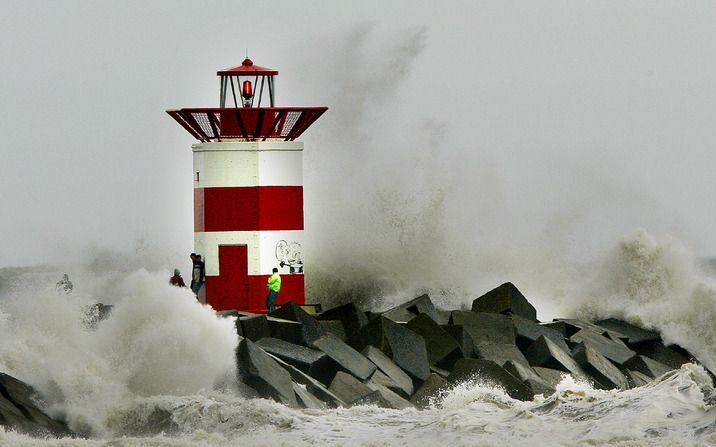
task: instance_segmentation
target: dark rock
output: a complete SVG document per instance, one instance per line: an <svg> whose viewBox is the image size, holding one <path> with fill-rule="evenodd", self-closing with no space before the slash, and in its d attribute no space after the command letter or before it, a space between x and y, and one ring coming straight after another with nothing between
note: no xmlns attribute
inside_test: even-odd
<svg viewBox="0 0 716 447"><path fill-rule="evenodd" d="M325 403L332 407L341 406L346 404L339 397L334 394L325 386L322 383L291 365L285 362L279 358L272 355L268 354L273 359L285 370L289 373L294 382L304 385L308 391Z"/></svg>
<svg viewBox="0 0 716 447"><path fill-rule="evenodd" d="M651 378L644 374L640 372L627 369L623 371L627 380L630 388L634 388L639 387L646 385L651 382L652 378Z"/></svg>
<svg viewBox="0 0 716 447"><path fill-rule="evenodd" d="M313 409L325 409L327 408L326 404L319 399L308 391L305 387L292 381L292 385L295 393L304 408Z"/></svg>
<svg viewBox="0 0 716 447"><path fill-rule="evenodd" d="M424 339L428 357L428 361L430 365L434 365L443 366L450 369L458 359L463 357L461 348L453 337L445 331L427 314L422 314L417 316L407 323L406 327L420 336Z"/></svg>
<svg viewBox="0 0 716 447"><path fill-rule="evenodd" d="M315 318L309 314L293 301L288 302L269 314L268 316L302 323L302 328L303 344L306 346L311 346L314 341L321 336L324 332Z"/></svg>
<svg viewBox="0 0 716 447"><path fill-rule="evenodd" d="M680 368L684 364L690 362L690 359L678 352L678 351L665 346L660 342L652 342L639 343L638 345L634 345L633 348L638 354L645 356L676 369Z"/></svg>
<svg viewBox="0 0 716 447"><path fill-rule="evenodd" d="M234 317L239 317L239 311L235 309L228 309L230 310L226 310L216 311L216 315L219 317L223 318Z"/></svg>
<svg viewBox="0 0 716 447"><path fill-rule="evenodd" d="M383 313L383 316L397 322L408 322L417 315L426 315L438 324L443 324L447 322L444 315L438 312L427 293L416 298L393 308Z"/></svg>
<svg viewBox="0 0 716 447"><path fill-rule="evenodd" d="M342 322L339 320L325 320L321 321L318 321L319 325L324 333L331 333L343 341L347 340L347 336Z"/></svg>
<svg viewBox="0 0 716 447"><path fill-rule="evenodd" d="M435 366L430 366L431 374L434 373L439 375L444 378L446 378L450 375L451 371L440 368Z"/></svg>
<svg viewBox="0 0 716 447"><path fill-rule="evenodd" d="M294 344L298 344L303 346L307 346L303 330L303 325L299 322L273 317L267 317L267 322L269 327L270 337L283 340Z"/></svg>
<svg viewBox="0 0 716 447"><path fill-rule="evenodd" d="M561 348L549 339L541 335L526 351L525 355L530 365L544 367L566 371L573 375L576 380L588 380L587 376L581 368L571 357L569 353Z"/></svg>
<svg viewBox="0 0 716 447"><path fill-rule="evenodd" d="M541 377L530 367L511 360L505 363L503 367L511 374L519 379L532 390L534 394L541 394L545 396L549 396L555 392L555 387L550 383Z"/></svg>
<svg viewBox="0 0 716 447"><path fill-rule="evenodd" d="M566 324L569 334L566 338L569 338L577 332L585 329L602 335L606 337L611 337L614 339L625 339L627 336L617 331L611 330L592 323L581 320L573 319L561 319L559 320L555 320Z"/></svg>
<svg viewBox="0 0 716 447"><path fill-rule="evenodd" d="M417 408L426 408L431 405L431 400L437 399L444 391L448 389L448 382L443 378L438 375L433 373L428 378L412 396L410 400Z"/></svg>
<svg viewBox="0 0 716 447"><path fill-rule="evenodd" d="M511 361L518 363L530 369L529 363L521 351L513 344L498 344L485 343L475 345L475 354L476 358L481 358L493 361L502 367L506 362Z"/></svg>
<svg viewBox="0 0 716 447"><path fill-rule="evenodd" d="M595 384L598 388L607 389L611 389L618 388L623 390L628 388L628 383L626 378L618 368L596 350L591 348L589 341L576 346L572 352L573 359L581 366L583 370L595 380Z"/></svg>
<svg viewBox="0 0 716 447"><path fill-rule="evenodd" d="M511 316L514 325L517 337L516 342L517 346L522 350L526 350L539 336L543 335L552 341L565 351L569 351L569 347L565 341L562 333L556 330L528 319L515 315Z"/></svg>
<svg viewBox="0 0 716 447"><path fill-rule="evenodd" d="M239 379L257 391L263 396L270 397L289 406L298 407L295 394L293 390L291 377L289 373L264 351L246 337L240 341L237 351L237 363Z"/></svg>
<svg viewBox="0 0 716 447"><path fill-rule="evenodd" d="M493 384L503 389L511 398L526 401L533 400L534 394L531 389L517 378L495 363L489 360L481 359L460 359L456 364L447 382L454 383L475 379L479 381Z"/></svg>
<svg viewBox="0 0 716 447"><path fill-rule="evenodd" d="M338 368L337 363L324 353L324 352L270 337L259 339L255 344L265 351L277 357L294 366L325 384L329 384Z"/></svg>
<svg viewBox="0 0 716 447"><path fill-rule="evenodd" d="M362 354L372 362L402 390L408 396L412 395L414 390L413 383L410 377L388 357L380 350L372 346L368 346L362 350Z"/></svg>
<svg viewBox="0 0 716 447"><path fill-rule="evenodd" d="M361 399L371 394L373 390L351 375L340 371L336 375L331 383L329 390L337 396L343 401L350 404L356 404Z"/></svg>
<svg viewBox="0 0 716 447"><path fill-rule="evenodd" d="M342 322L346 336L350 337L358 331L362 327L368 323L368 319L364 313L356 308L353 303L348 303L325 311L318 316L318 320L337 320Z"/></svg>
<svg viewBox="0 0 716 447"><path fill-rule="evenodd" d="M366 383L367 385L372 383L373 384L381 385L387 388L397 392L403 395L407 395L394 381L379 369L377 369Z"/></svg>
<svg viewBox="0 0 716 447"><path fill-rule="evenodd" d="M537 321L535 309L512 283L508 282L490 291L473 301L472 308L472 312L500 313L505 314L509 313L513 315L518 315L533 321Z"/></svg>
<svg viewBox="0 0 716 447"><path fill-rule="evenodd" d="M348 405L349 407L358 406L369 405L373 405L378 406L384 408L391 408L390 403L385 401L381 393L376 390L372 390L370 393L350 402Z"/></svg>
<svg viewBox="0 0 716 447"><path fill-rule="evenodd" d="M33 387L7 374L0 373L0 425L10 429L36 436L44 436L48 435L60 437L66 437L74 435L65 422L56 420L48 416L41 407L42 403Z"/></svg>
<svg viewBox="0 0 716 447"><path fill-rule="evenodd" d="M474 356L474 350L472 340L472 338L462 325L441 325L441 328L453 337L458 343L461 349L464 358L470 358Z"/></svg>
<svg viewBox="0 0 716 447"><path fill-rule="evenodd" d="M368 382L366 385L371 389L378 392L381 396L383 402L388 405L386 407L398 410L402 410L406 408L414 408L414 405L410 402L384 386L373 382Z"/></svg>
<svg viewBox="0 0 716 447"><path fill-rule="evenodd" d="M516 338L514 325L509 317L504 315L493 313L479 313L467 311L453 311L451 317L451 321L453 325L462 325L471 337L474 346L480 343L514 344Z"/></svg>
<svg viewBox="0 0 716 447"><path fill-rule="evenodd" d="M242 332L244 337L254 342L262 338L271 336L271 334L266 315L250 315L252 316L239 317Z"/></svg>
<svg viewBox="0 0 716 447"><path fill-rule="evenodd" d="M652 379L654 379L672 370L676 369L642 355L637 355L624 365L626 369L637 371L647 376Z"/></svg>
<svg viewBox="0 0 716 447"><path fill-rule="evenodd" d="M380 316L373 319L347 342L356 349L361 350L370 345L375 346L389 356L399 366L409 374L417 379L424 380L429 376L429 364L424 340L416 333L384 317Z"/></svg>
<svg viewBox="0 0 716 447"><path fill-rule="evenodd" d="M630 359L634 358L637 354L628 348L622 343L613 340L602 335L589 328L586 328L579 331L570 337L570 341L577 344L587 342L591 348L596 350L602 355L620 367L624 366Z"/></svg>
<svg viewBox="0 0 716 447"><path fill-rule="evenodd" d="M598 320L597 325L606 329L623 334L627 339L626 341L631 345L639 343L650 342L660 342L661 338L659 334L653 331L647 330L618 319L612 318L603 320L599 321Z"/></svg>
<svg viewBox="0 0 716 447"><path fill-rule="evenodd" d="M242 338L244 338L244 335L242 327L240 318L237 318L235 321L235 328L238 336Z"/></svg>
<svg viewBox="0 0 716 447"><path fill-rule="evenodd" d="M313 346L318 349L324 352L343 368L361 380L366 380L372 375L376 368L374 364L359 352L332 334L325 334L313 342Z"/></svg>
<svg viewBox="0 0 716 447"><path fill-rule="evenodd" d="M532 367L532 370L536 372L544 381L552 387L556 389L557 385L561 382L565 375L564 371L553 369L541 367Z"/></svg>

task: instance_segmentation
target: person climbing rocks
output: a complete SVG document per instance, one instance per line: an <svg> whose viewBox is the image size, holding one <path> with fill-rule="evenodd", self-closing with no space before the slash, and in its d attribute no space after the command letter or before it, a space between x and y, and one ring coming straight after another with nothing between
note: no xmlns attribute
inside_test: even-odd
<svg viewBox="0 0 716 447"><path fill-rule="evenodd" d="M278 268L273 268L272 274L268 279L267 285L266 287L270 290L266 298L266 305L269 313L274 311L275 309L274 303L279 293L281 286L281 278L278 272Z"/></svg>
<svg viewBox="0 0 716 447"><path fill-rule="evenodd" d="M56 282L56 289L58 294L62 294L67 295L71 294L73 288L73 284L69 279L68 274L65 273L60 281Z"/></svg>
<svg viewBox="0 0 716 447"><path fill-rule="evenodd" d="M174 272L174 276L170 277L169 284L175 286L183 288L187 288L182 277L179 269L175 267Z"/></svg>
<svg viewBox="0 0 716 447"><path fill-rule="evenodd" d="M199 292L205 281L205 265L200 254L191 253L190 257L191 257L193 265L192 266L192 274L191 289L198 298Z"/></svg>

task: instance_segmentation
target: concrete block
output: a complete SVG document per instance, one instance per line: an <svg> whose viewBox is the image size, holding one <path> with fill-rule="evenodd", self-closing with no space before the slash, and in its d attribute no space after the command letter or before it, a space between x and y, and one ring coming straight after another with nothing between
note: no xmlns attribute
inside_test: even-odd
<svg viewBox="0 0 716 447"><path fill-rule="evenodd" d="M406 327L422 337L425 342L429 365L436 365L450 369L458 359L463 357L461 348L453 337L445 331L427 314L420 314L407 323Z"/></svg>
<svg viewBox="0 0 716 447"><path fill-rule="evenodd" d="M472 308L473 312L481 312L518 315L533 321L537 321L535 309L522 294L512 283L508 282L490 291L473 301Z"/></svg>
<svg viewBox="0 0 716 447"><path fill-rule="evenodd" d="M645 342L634 345L631 347L639 354L645 356L676 369L680 368L684 363L688 363L692 360L680 352L669 347L664 346L661 342L652 341L650 342Z"/></svg>
<svg viewBox="0 0 716 447"><path fill-rule="evenodd" d="M660 342L662 337L656 332L644 329L621 320L613 318L608 318L610 319L601 320L596 323L599 326L609 330L623 334L626 336L626 342L631 345L640 343L651 342Z"/></svg>
<svg viewBox="0 0 716 447"><path fill-rule="evenodd" d="M604 389L628 389L628 383L626 378L618 368L596 350L591 348L589 342L578 344L573 350L572 355L573 359L580 365L585 372L593 378L597 387Z"/></svg>
<svg viewBox="0 0 716 447"><path fill-rule="evenodd" d="M340 371L336 375L331 383L329 390L349 405L357 403L361 399L371 394L375 390L373 390L351 375Z"/></svg>
<svg viewBox="0 0 716 447"><path fill-rule="evenodd" d="M485 343L475 345L475 357L493 361L502 367L506 362L511 361L518 363L527 368L530 368L530 364L521 351L513 344L498 344Z"/></svg>
<svg viewBox="0 0 716 447"><path fill-rule="evenodd" d="M391 408L390 403L385 401L381 393L376 390L372 390L370 393L350 402L348 405L349 407L358 406L374 405L383 408Z"/></svg>
<svg viewBox="0 0 716 447"><path fill-rule="evenodd" d="M240 341L236 354L237 360L237 369L239 380L245 383L260 393L263 397L270 397L289 406L298 407L298 403L293 388L290 374L264 351L246 337Z"/></svg>
<svg viewBox="0 0 716 447"><path fill-rule="evenodd" d="M302 323L302 333L305 345L310 346L318 338L323 334L323 331L315 318L309 314L294 302L290 301L289 302L281 306L273 312L270 313L269 316Z"/></svg>
<svg viewBox="0 0 716 447"><path fill-rule="evenodd" d="M255 343L265 351L277 357L294 366L325 384L329 384L339 367L334 360L321 351L290 343L283 340L270 337L265 337Z"/></svg>
<svg viewBox="0 0 716 447"><path fill-rule="evenodd" d="M372 383L373 384L381 385L398 393L403 395L407 395L394 381L379 369L377 369L369 379L366 383L367 385Z"/></svg>
<svg viewBox="0 0 716 447"><path fill-rule="evenodd" d="M294 382L292 382L293 389L300 402L301 406L308 409L327 409L327 405L315 396L310 393L305 386Z"/></svg>
<svg viewBox="0 0 716 447"><path fill-rule="evenodd" d="M415 406L422 409L430 406L431 402L439 398L442 393L449 388L448 381L436 374L432 373L428 378L418 389L412 396L410 400Z"/></svg>
<svg viewBox="0 0 716 447"><path fill-rule="evenodd" d="M331 407L344 406L347 404L334 394L323 384L317 380L277 357L267 353L270 357L278 363L282 368L288 372L294 382L304 385L310 393Z"/></svg>
<svg viewBox="0 0 716 447"><path fill-rule="evenodd" d="M526 350L539 336L543 335L552 341L565 351L570 351L562 333L556 330L528 319L512 314L511 318L514 324L517 338L516 343L521 350Z"/></svg>
<svg viewBox="0 0 716 447"><path fill-rule="evenodd" d="M364 313L356 308L353 303L348 303L322 312L318 317L318 321L335 320L341 321L343 325L344 330L347 337L350 337L358 331L362 327L368 323L368 319Z"/></svg>
<svg viewBox="0 0 716 447"><path fill-rule="evenodd" d="M339 320L319 320L318 323L324 333L331 333L343 341L347 340L347 336L342 322Z"/></svg>
<svg viewBox="0 0 716 447"><path fill-rule="evenodd" d="M453 311L451 317L451 323L454 325L462 325L472 339L473 346L482 343L509 344L514 344L516 339L515 329L512 320L507 316L495 313L479 313L467 311Z"/></svg>
<svg viewBox="0 0 716 447"><path fill-rule="evenodd" d="M564 371L553 369L533 366L532 369L547 383L553 388L556 388L558 384L562 381L566 373Z"/></svg>
<svg viewBox="0 0 716 447"><path fill-rule="evenodd" d="M648 357L641 355L637 355L624 365L625 368L630 370L637 371L647 376L651 379L654 379L672 370L677 369L651 359Z"/></svg>
<svg viewBox="0 0 716 447"><path fill-rule="evenodd" d="M388 310L382 314L385 317L397 322L407 322L417 315L426 315L438 324L443 324L447 323L444 313L440 313L435 307L430 298L426 293L421 296Z"/></svg>
<svg viewBox="0 0 716 447"><path fill-rule="evenodd" d="M491 384L500 387L512 398L524 401L529 401L533 399L534 395L533 391L516 377L494 362L483 359L462 359L457 362L447 381L451 383L457 383L469 380L476 380L482 383Z"/></svg>
<svg viewBox="0 0 716 447"><path fill-rule="evenodd" d="M628 369L627 368L624 372L626 378L627 378L630 388L634 388L639 387L646 385L652 381L652 378L640 372Z"/></svg>
<svg viewBox="0 0 716 447"><path fill-rule="evenodd" d="M534 394L541 394L545 396L549 396L555 392L555 386L541 377L530 367L514 361L508 360L503 366L506 371L519 379L532 390Z"/></svg>
<svg viewBox="0 0 716 447"><path fill-rule="evenodd" d="M449 377L451 371L440 368L433 365L433 366L430 367L431 374L433 373L437 374L442 377L445 378Z"/></svg>
<svg viewBox="0 0 716 447"><path fill-rule="evenodd" d="M470 358L474 356L474 350L472 340L472 338L462 325L441 325L441 328L453 337L458 343L461 349L464 358Z"/></svg>
<svg viewBox="0 0 716 447"><path fill-rule="evenodd" d="M262 338L271 336L271 334L266 315L250 315L252 316L239 317L240 324L242 329L243 337L244 337L254 342Z"/></svg>
<svg viewBox="0 0 716 447"><path fill-rule="evenodd" d="M359 352L332 334L325 334L313 342L313 346L325 353L343 368L361 380L367 380L377 368L374 364Z"/></svg>
<svg viewBox="0 0 716 447"><path fill-rule="evenodd" d="M429 375L429 364L425 342L421 336L410 330L380 315L372 320L357 333L347 341L357 350L363 350L367 346L371 345L381 350L406 372L413 377L424 381Z"/></svg>
<svg viewBox="0 0 716 447"><path fill-rule="evenodd" d="M406 408L414 408L414 405L410 402L384 386L373 382L368 382L366 385L371 389L378 392L381 396L383 402L387 404L387 408L390 408L398 410L402 410Z"/></svg>
<svg viewBox="0 0 716 447"><path fill-rule="evenodd" d="M623 367L630 359L634 358L637 354L628 348L622 343L617 342L589 328L584 328L573 335L568 339L573 343L578 344L584 342L588 343L591 348L594 349L618 366Z"/></svg>
<svg viewBox="0 0 716 447"><path fill-rule="evenodd" d="M306 340L303 331L303 325L299 322L273 317L266 317L268 326L269 327L270 337L283 340L295 344L306 346Z"/></svg>
<svg viewBox="0 0 716 447"><path fill-rule="evenodd" d="M378 367L382 372L398 385L399 388L408 396L412 395L414 389L412 379L384 353L378 348L369 345L363 349L362 354Z"/></svg>
<svg viewBox="0 0 716 447"><path fill-rule="evenodd" d="M558 346L548 338L541 336L524 353L531 366L537 366L566 371L573 375L575 379L579 380L588 381L588 377L577 363L571 357L569 353Z"/></svg>

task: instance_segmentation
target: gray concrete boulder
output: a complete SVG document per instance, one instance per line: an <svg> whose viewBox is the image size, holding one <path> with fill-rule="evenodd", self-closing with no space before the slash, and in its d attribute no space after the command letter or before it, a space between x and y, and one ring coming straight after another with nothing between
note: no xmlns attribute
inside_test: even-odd
<svg viewBox="0 0 716 447"><path fill-rule="evenodd" d="M566 374L564 371L549 368L533 366L532 369L535 372L547 383L552 387L556 389L557 385L561 382Z"/></svg>
<svg viewBox="0 0 716 447"><path fill-rule="evenodd" d="M414 408L414 405L410 402L397 394L386 387L377 383L369 381L366 385L371 389L379 393L386 407L398 410L402 410L408 408Z"/></svg>
<svg viewBox="0 0 716 447"><path fill-rule="evenodd" d="M612 389L616 388L624 390L629 388L627 379L618 368L596 350L591 348L589 342L578 344L573 350L572 355L573 359L580 365L585 372L593 378L596 386L603 389Z"/></svg>
<svg viewBox="0 0 716 447"><path fill-rule="evenodd" d="M410 396L413 394L414 386L411 378L398 366L378 348L369 345L363 349L362 354L378 367L377 368L394 382L402 391L405 395Z"/></svg>
<svg viewBox="0 0 716 447"><path fill-rule="evenodd" d="M263 350L247 338L240 340L237 350L237 371L240 380L259 392L263 396L268 396L289 406L298 407L298 403L293 388L290 374Z"/></svg>
<svg viewBox="0 0 716 447"><path fill-rule="evenodd" d="M535 395L540 394L548 396L555 392L555 386L541 377L530 367L511 360L506 362L503 366L505 370L522 381L526 385L530 388Z"/></svg>
<svg viewBox="0 0 716 447"><path fill-rule="evenodd" d="M318 322L320 327L324 333L331 333L343 341L347 340L347 336L342 322L339 320L319 320Z"/></svg>
<svg viewBox="0 0 716 447"><path fill-rule="evenodd" d="M383 386L405 396L406 394L394 381L379 369L377 369L369 379L364 383L369 384L374 384Z"/></svg>
<svg viewBox="0 0 716 447"><path fill-rule="evenodd" d="M570 342L577 344L584 342L588 343L591 348L595 350L618 366L623 367L626 363L638 354L627 347L621 342L604 336L600 333L588 328L580 330L569 338Z"/></svg>
<svg viewBox="0 0 716 447"><path fill-rule="evenodd" d="M620 333L624 335L627 343L631 345L648 342L660 342L662 337L656 332L644 329L621 320L613 318L608 318L610 319L601 320L596 323L599 326L611 331Z"/></svg>
<svg viewBox="0 0 716 447"><path fill-rule="evenodd" d="M412 396L410 400L416 407L422 409L426 408L436 399L449 388L447 380L440 376L434 373L431 373L427 380L423 382L423 383Z"/></svg>
<svg viewBox="0 0 716 447"><path fill-rule="evenodd" d="M449 334L445 331L427 314L420 314L406 324L406 328L421 336L425 342L429 365L436 365L450 369L458 359L463 358L462 351L456 340Z"/></svg>
<svg viewBox="0 0 716 447"><path fill-rule="evenodd" d="M470 358L474 357L474 350L473 345L472 338L462 325L441 325L441 328L453 337L458 343L461 349L464 358Z"/></svg>
<svg viewBox="0 0 716 447"><path fill-rule="evenodd" d="M440 368L433 365L433 366L430 367L431 374L434 373L444 378L446 378L450 375L451 371Z"/></svg>
<svg viewBox="0 0 716 447"><path fill-rule="evenodd" d="M418 315L426 315L438 324L443 324L447 323L447 319L445 319L445 314L438 311L427 294L420 295L421 296L388 310L382 314L385 317L397 322L407 322Z"/></svg>
<svg viewBox="0 0 716 447"><path fill-rule="evenodd" d="M339 371L336 375L331 383L329 390L349 405L355 405L375 391L351 375L341 371Z"/></svg>
<svg viewBox="0 0 716 447"><path fill-rule="evenodd" d="M357 333L347 341L357 350L362 350L371 345L381 350L387 355L399 366L411 376L420 380L425 380L429 376L430 370L425 342L421 336L410 330L382 316L378 316L372 320Z"/></svg>
<svg viewBox="0 0 716 447"><path fill-rule="evenodd" d="M308 409L326 409L327 405L315 396L308 391L305 385L302 385L295 382L292 382L293 389L300 402L301 406Z"/></svg>
<svg viewBox="0 0 716 447"><path fill-rule="evenodd" d="M271 336L271 334L266 315L252 315L239 317L239 321L241 328L241 332L244 337L254 342L262 338Z"/></svg>
<svg viewBox="0 0 716 447"><path fill-rule="evenodd" d="M295 344L306 346L306 341L303 330L303 323L270 316L265 318L267 318L267 322L269 329L269 337L283 340Z"/></svg>
<svg viewBox="0 0 716 447"><path fill-rule="evenodd" d="M368 323L368 319L365 314L365 313L357 309L353 303L349 303L332 308L323 312L317 317L319 321L336 320L341 321L347 338L353 335L362 327Z"/></svg>
<svg viewBox="0 0 716 447"><path fill-rule="evenodd" d="M522 317L518 315L511 316L516 332L516 345L522 350L526 350L540 336L544 336L552 341L565 351L570 351L562 333L556 330L528 319Z"/></svg>
<svg viewBox="0 0 716 447"><path fill-rule="evenodd" d="M513 344L501 344L484 343L475 345L475 357L493 361L502 367L507 361L512 361L520 364L527 368L530 368L530 364L521 351Z"/></svg>
<svg viewBox="0 0 716 447"><path fill-rule="evenodd" d="M472 339L473 346L482 343L509 344L514 344L516 339L515 329L511 319L507 316L495 313L480 313L468 311L453 311L451 315L451 323L454 325L462 325Z"/></svg>
<svg viewBox="0 0 716 447"><path fill-rule="evenodd" d="M303 344L310 347L314 340L320 337L324 332L316 319L309 314L293 301L290 301L267 315L269 316L302 323L302 328Z"/></svg>
<svg viewBox="0 0 716 447"><path fill-rule="evenodd" d="M501 285L474 300L472 304L472 312L480 312L506 314L518 315L533 321L537 321L535 309L522 294L512 283L508 282Z"/></svg>
<svg viewBox="0 0 716 447"><path fill-rule="evenodd" d="M322 336L313 342L313 346L327 354L332 359L345 370L362 380L367 380L375 371L377 366L360 353L334 335L329 333Z"/></svg>
<svg viewBox="0 0 716 447"><path fill-rule="evenodd" d="M627 378L630 388L634 388L644 386L651 382L652 378L640 372L628 369L627 368L624 372L626 378Z"/></svg>
<svg viewBox="0 0 716 447"><path fill-rule="evenodd" d="M646 342L631 346L638 354L651 358L651 359L676 369L680 368L684 363L689 363L691 359L675 349L665 346L660 342L654 341Z"/></svg>
<svg viewBox="0 0 716 447"><path fill-rule="evenodd" d="M533 391L520 380L492 361L483 359L462 359L457 361L454 368L448 379L449 383L457 383L469 380L476 380L481 383L491 384L503 389L508 395L514 399L525 401L529 401L533 399L534 395Z"/></svg>
<svg viewBox="0 0 716 447"><path fill-rule="evenodd" d="M566 371L573 375L575 379L580 380L588 381L588 377L577 363L572 358L569 353L565 351L549 339L541 335L527 350L524 354L532 367L537 366Z"/></svg>
<svg viewBox="0 0 716 447"><path fill-rule="evenodd" d="M329 384L338 368L338 365L327 355L324 352L287 342L283 340L270 337L259 339L255 344L265 351L279 358L315 378L325 384Z"/></svg>
<svg viewBox="0 0 716 447"><path fill-rule="evenodd" d="M645 356L641 355L637 355L624 365L625 369L637 371L645 375L651 379L654 379L672 370L676 369Z"/></svg>
<svg viewBox="0 0 716 447"><path fill-rule="evenodd" d="M42 403L36 391L30 385L4 373L0 373L0 425L9 430L13 429L28 434L36 436L47 436L66 437L75 435L68 427L64 421L54 419L47 415L42 407Z"/></svg>
<svg viewBox="0 0 716 447"><path fill-rule="evenodd" d="M291 365L276 357L271 354L267 354L273 359L285 370L288 372L294 382L305 386L310 393L331 407L344 406L346 403L342 401L339 397L334 394L322 383Z"/></svg>

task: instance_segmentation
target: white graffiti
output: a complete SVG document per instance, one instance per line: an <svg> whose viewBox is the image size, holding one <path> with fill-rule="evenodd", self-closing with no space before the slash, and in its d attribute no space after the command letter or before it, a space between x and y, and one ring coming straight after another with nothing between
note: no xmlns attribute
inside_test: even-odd
<svg viewBox="0 0 716 447"><path fill-rule="evenodd" d="M303 273L303 266L304 268L303 260L302 247L300 243L295 241L290 243L284 240L280 240L276 245L276 258L279 262L280 268L289 267L289 273Z"/></svg>

